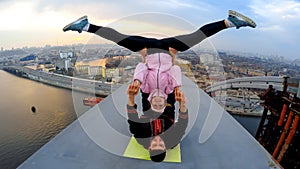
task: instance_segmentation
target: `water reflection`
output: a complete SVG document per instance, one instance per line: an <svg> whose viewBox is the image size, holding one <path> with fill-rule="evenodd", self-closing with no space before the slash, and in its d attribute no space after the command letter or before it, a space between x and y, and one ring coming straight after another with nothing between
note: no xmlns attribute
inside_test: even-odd
<svg viewBox="0 0 300 169"><path fill-rule="evenodd" d="M15 168L47 142L77 118L73 104L78 104L76 110L79 115L85 112L90 108L83 105L82 99L89 94L81 93L76 94L76 97L80 97L77 103L73 103L72 92L73 91L54 87L17 77L0 70L0 77L1 81L0 86L0 92L2 97L0 97L0 168ZM34 114L31 109L32 105L36 108L36 112Z"/></svg>

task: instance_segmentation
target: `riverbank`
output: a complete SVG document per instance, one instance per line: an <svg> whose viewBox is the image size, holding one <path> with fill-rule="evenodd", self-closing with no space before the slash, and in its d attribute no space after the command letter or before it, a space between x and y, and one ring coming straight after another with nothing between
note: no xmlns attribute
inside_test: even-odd
<svg viewBox="0 0 300 169"><path fill-rule="evenodd" d="M18 76L39 82L49 85L68 89L82 92L96 94L94 95L101 96L107 96L111 94L112 86L110 83L99 81L84 79L58 74L40 71L37 71L29 68L18 66L11 66L7 67L2 67L3 70Z"/></svg>

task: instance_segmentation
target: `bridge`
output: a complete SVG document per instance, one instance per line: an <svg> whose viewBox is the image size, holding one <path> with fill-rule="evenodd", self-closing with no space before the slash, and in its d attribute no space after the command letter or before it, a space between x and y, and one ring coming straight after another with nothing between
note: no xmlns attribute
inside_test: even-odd
<svg viewBox="0 0 300 169"><path fill-rule="evenodd" d="M219 105L193 82L184 76L182 90L187 96L187 106L189 110L189 121L186 133L181 143L181 163L154 163L150 161L141 160L124 157L122 156L127 146L131 136L128 127L125 106L127 103L126 89L128 85L126 84L119 88L97 105L85 113L18 167L18 169L51 169L55 168L74 169L90 169L127 168L136 169L144 168L171 169L178 168L185 169L200 168L219 169L224 168L229 169L234 168L251 169L255 168L266 169L277 169L281 168L266 150L236 121ZM141 102L137 102L139 109L141 106ZM139 94L137 100L141 99Z"/></svg>
<svg viewBox="0 0 300 169"><path fill-rule="evenodd" d="M283 90L283 83L284 79L283 77L275 76L257 76L255 77L247 77L231 79L224 81L218 82L206 88L205 91L209 93L210 92L229 89L246 88L251 89L249 88L256 89L266 89L270 86L268 85L272 85L274 89L281 91Z"/></svg>

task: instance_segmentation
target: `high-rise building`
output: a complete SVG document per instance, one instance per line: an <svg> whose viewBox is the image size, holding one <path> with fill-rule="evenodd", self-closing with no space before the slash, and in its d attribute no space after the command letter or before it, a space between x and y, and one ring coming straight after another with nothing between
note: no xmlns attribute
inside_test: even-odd
<svg viewBox="0 0 300 169"><path fill-rule="evenodd" d="M60 52L60 58L63 59L72 58L74 55L74 53L72 52Z"/></svg>
<svg viewBox="0 0 300 169"><path fill-rule="evenodd" d="M1 53L3 51L3 47L1 47Z"/></svg>

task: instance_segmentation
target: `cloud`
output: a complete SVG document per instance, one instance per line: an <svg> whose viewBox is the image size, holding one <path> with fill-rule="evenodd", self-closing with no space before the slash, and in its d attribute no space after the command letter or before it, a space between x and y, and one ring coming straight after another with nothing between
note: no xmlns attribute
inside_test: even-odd
<svg viewBox="0 0 300 169"><path fill-rule="evenodd" d="M271 40L283 41L290 44L294 43L298 43L298 39L300 31L299 32L300 21L299 23L300 17L300 2L293 0L284 0L286 1L278 0L269 0L265 1L261 0L255 0L249 5L252 10L255 16L255 20L257 21L257 31L260 31L261 36L271 37L270 41Z"/></svg>
<svg viewBox="0 0 300 169"><path fill-rule="evenodd" d="M295 20L296 21L300 19L300 2L293 0L284 0L286 1L278 0L270 0L266 1L258 0L254 0L252 4L250 4L250 7L257 16L257 18L264 21L268 23L276 23L278 24L283 23L287 23L296 24Z"/></svg>
<svg viewBox="0 0 300 169"><path fill-rule="evenodd" d="M268 32L273 31L283 31L283 29L281 25L272 25L268 26L265 26L257 29L260 29L260 31L264 31Z"/></svg>
<svg viewBox="0 0 300 169"><path fill-rule="evenodd" d="M97 9L94 4L84 3L84 5L74 4L66 4L62 3L59 5L56 1L52 1L51 0L52 4L48 3L42 3L46 1L39 1L38 3L34 1L21 1L23 2L9 3L5 2L5 7L2 6L2 10L0 10L0 19L4 24L0 24L0 31L15 30L29 30L33 31L40 30L44 30L46 31L50 29L54 30L59 28L59 30L68 23L87 13L88 10L90 9L96 13ZM101 23L107 23L112 20L106 19L98 19L97 21ZM102 10L102 14L106 11ZM99 12L95 17L99 16Z"/></svg>
<svg viewBox="0 0 300 169"><path fill-rule="evenodd" d="M195 4L195 0L193 3L189 2L185 2L178 0L163 0L165 1L159 0L155 0L151 1L147 1L152 4L156 4L162 7L169 8L177 8L175 9L182 8L189 8L200 9L200 6L196 5Z"/></svg>
<svg viewBox="0 0 300 169"><path fill-rule="evenodd" d="M33 21L28 19L31 18L33 14L31 10L29 9L32 9L32 3L26 2L20 2L22 3L17 3L9 4L9 6L7 6L0 11L0 21L5 24L1 24L0 29L1 30L9 30L22 29L26 29L27 26L30 21L32 22Z"/></svg>
<svg viewBox="0 0 300 169"><path fill-rule="evenodd" d="M201 12L209 12L214 7L208 3L192 0L185 1L175 0L151 0L153 1L145 0L132 0L128 1L118 0L103 0L99 1L93 0L63 0L65 1L57 0L50 1L46 0L38 0L34 10L40 13L46 10L63 11L72 15L84 13L93 16L95 16L99 19L105 19L120 18L125 17L129 15L146 12L160 12L177 15L182 17L187 16L186 18L199 17L197 14Z"/></svg>
<svg viewBox="0 0 300 169"><path fill-rule="evenodd" d="M255 16L255 20L258 22L258 26L256 30L260 33L262 37L270 37L269 41L282 41L291 44L300 41L295 37L299 37L300 15L300 2L293 0L284 0L286 1L278 0L269 0L265 1L261 0L255 0L249 5L252 10Z"/></svg>
<svg viewBox="0 0 300 169"><path fill-rule="evenodd" d="M293 0L250 0L246 1L232 0L230 2L218 0L216 1L204 0L200 1L196 0L187 0L183 1L177 0L132 0L128 1L120 0L55 0L51 1L47 0L26 0L22 1L12 0L0 0L0 19L2 23L0 26L0 34L2 38L0 45L5 45L5 39L13 44L14 42L8 37L20 37L20 44L22 38L25 45L31 40L31 36L39 33L40 38L33 41L44 43L50 31L53 38L56 32L56 41L63 41L63 38L74 40L74 36L83 36L82 34L68 33L63 33L61 29L67 24L84 15L88 15L91 22L103 26L112 26L121 32L130 34L146 32L151 34L160 33L166 35L176 35L193 31L204 24L226 18L228 9L233 9L249 16L258 24L257 28L248 32L247 28L244 32L239 30L240 35L234 48L244 39L253 39L252 43L254 52L258 48L264 49L269 41L273 47L278 46L276 49L286 51L286 45L292 46L300 43L298 39L300 32L299 25L300 27L300 2ZM221 38L227 35L229 39L232 36L237 36L237 32L224 31L216 36ZM178 17L177 21L171 20L166 17L162 17L163 14ZM184 20L187 24L180 24L178 20ZM155 12L157 17L151 19L148 15L153 16ZM17 35L7 36L15 32L19 32ZM196 28L186 27L192 24ZM129 21L123 24L121 20ZM259 40L254 38L259 36ZM264 39L264 43L259 44ZM6 34L5 38L1 35ZM259 47L255 47L258 43Z"/></svg>
<svg viewBox="0 0 300 169"><path fill-rule="evenodd" d="M38 29L40 25L43 25L43 29L53 29L71 21L83 15L88 15L100 24L106 24L117 19L121 19L131 15L152 12L159 12L177 16L199 22L197 19L210 17L212 15L207 16L199 15L194 15L200 13L209 13L213 7L207 3L195 1L187 1L183 2L178 0L165 0L167 1L157 0L150 1L144 0L135 0L129 1L117 0L113 1L109 0L101 0L101 2L94 0L63 0L65 1L57 0L50 1L46 0L18 1L11 0L13 1L2 0L0 10L0 20L7 24L1 24L0 30L15 30L19 29L34 30Z"/></svg>

